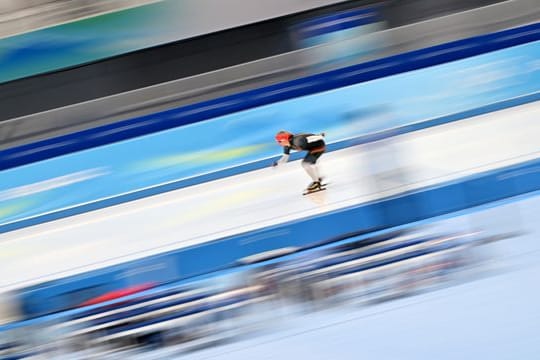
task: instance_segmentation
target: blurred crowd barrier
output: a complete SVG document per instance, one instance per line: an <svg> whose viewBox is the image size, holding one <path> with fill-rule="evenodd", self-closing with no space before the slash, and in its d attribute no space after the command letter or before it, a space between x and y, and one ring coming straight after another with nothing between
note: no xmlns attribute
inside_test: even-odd
<svg viewBox="0 0 540 360"><path fill-rule="evenodd" d="M515 235L509 234L488 235L481 232L458 232L440 233L429 226L371 236L358 236L333 244L271 259L259 258L255 264L249 258L235 269L215 274L204 279L192 280L181 284L141 288L129 294L128 290L112 292L93 299L88 299L74 308L47 316L32 319L9 326L0 332L0 354L5 358L20 356L45 356L57 359L77 358L122 359L144 356L145 359L171 357L248 337L255 337L262 331L271 331L275 323L291 321L305 313L330 308L353 306L366 306L414 295L486 276L493 270L494 251L488 245ZM68 296L83 295L75 292Z"/></svg>

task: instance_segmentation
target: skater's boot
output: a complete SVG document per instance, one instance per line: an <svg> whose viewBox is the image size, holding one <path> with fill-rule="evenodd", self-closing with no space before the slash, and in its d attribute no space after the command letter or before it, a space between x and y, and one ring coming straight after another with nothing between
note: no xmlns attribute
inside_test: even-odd
<svg viewBox="0 0 540 360"><path fill-rule="evenodd" d="M307 189L308 191L312 191L320 188L321 187L321 183L319 181L316 181L312 182L312 183L308 185Z"/></svg>

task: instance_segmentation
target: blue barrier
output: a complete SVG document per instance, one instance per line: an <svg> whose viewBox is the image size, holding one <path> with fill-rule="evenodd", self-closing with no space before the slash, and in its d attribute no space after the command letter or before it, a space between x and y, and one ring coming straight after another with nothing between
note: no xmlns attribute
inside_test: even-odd
<svg viewBox="0 0 540 360"><path fill-rule="evenodd" d="M66 154L189 124L293 98L325 91L388 76L470 57L534 41L540 40L540 23L456 41L336 70L241 93L154 114L127 120L108 125L13 148L0 151L0 170L7 169Z"/></svg>
<svg viewBox="0 0 540 360"><path fill-rule="evenodd" d="M72 307L74 304L66 303L65 292L73 294L78 289L83 289L103 283L122 288L127 284L134 283L133 275L129 275L133 269L137 269L137 276L144 276L145 269L156 268L158 264L168 264L169 272L177 274L175 282L233 268L239 264L239 260L257 254L289 247L304 249L321 246L340 238L388 229L459 211L540 190L540 158L527 162L470 176L453 181L408 192L369 203L338 210L312 217L281 224L146 258L38 285L21 292L21 300L30 317L37 316ZM172 278L162 279L159 273L154 272L152 280L157 283L171 282Z"/></svg>

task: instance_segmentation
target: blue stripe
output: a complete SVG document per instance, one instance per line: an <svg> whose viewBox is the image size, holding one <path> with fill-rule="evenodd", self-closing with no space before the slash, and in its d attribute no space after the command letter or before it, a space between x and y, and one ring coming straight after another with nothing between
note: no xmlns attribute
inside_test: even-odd
<svg viewBox="0 0 540 360"><path fill-rule="evenodd" d="M328 72L216 99L127 120L79 132L0 151L0 170L3 170L70 153L132 138L205 120L248 109L297 97L325 91L392 75L444 63L526 43L540 40L540 23L449 43L398 55Z"/></svg>

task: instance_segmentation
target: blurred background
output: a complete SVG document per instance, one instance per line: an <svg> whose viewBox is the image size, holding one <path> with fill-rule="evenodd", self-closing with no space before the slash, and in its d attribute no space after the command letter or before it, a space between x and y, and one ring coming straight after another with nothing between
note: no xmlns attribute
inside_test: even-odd
<svg viewBox="0 0 540 360"><path fill-rule="evenodd" d="M540 5L537 0L387 0L332 1L148 0L3 0L0 9L0 359L80 359L269 358L355 359L363 355L383 359L474 358L534 358L540 349L540 291L533 280L540 274L538 237L540 126ZM300 165L301 152L293 153L288 163L273 169L270 165L283 153L273 137L282 128L295 133L324 133L327 150L318 162L327 190L303 196L302 191L310 180Z"/></svg>

